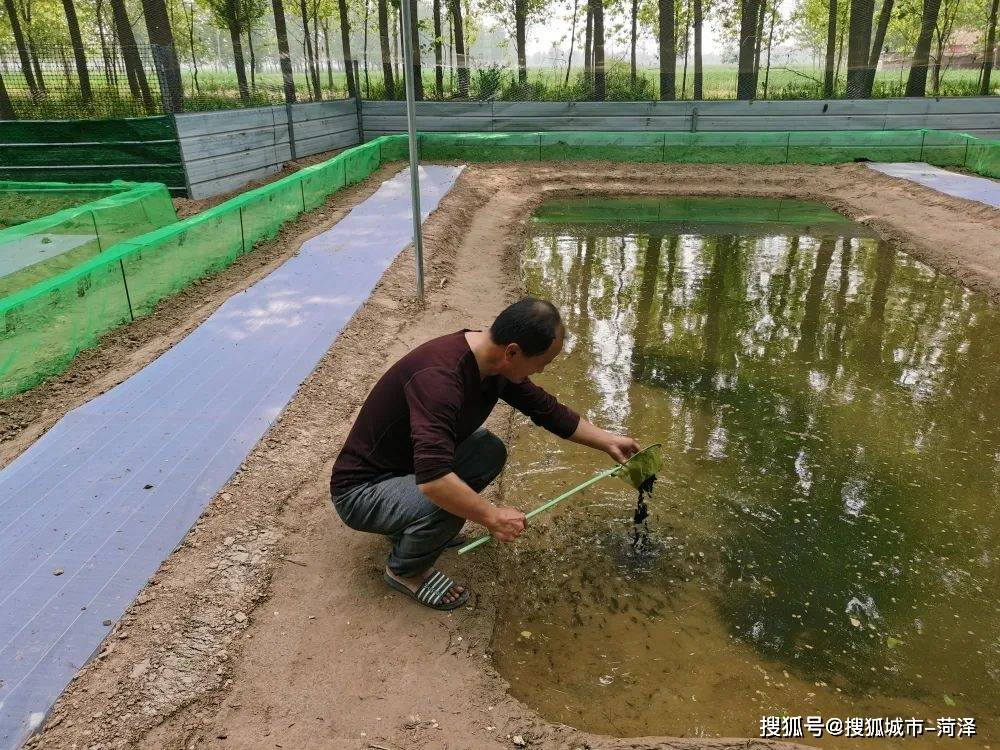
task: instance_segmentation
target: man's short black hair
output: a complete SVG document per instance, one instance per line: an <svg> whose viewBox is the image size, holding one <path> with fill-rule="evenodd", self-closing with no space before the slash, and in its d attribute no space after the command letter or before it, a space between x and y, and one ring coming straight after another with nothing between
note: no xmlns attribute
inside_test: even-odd
<svg viewBox="0 0 1000 750"><path fill-rule="evenodd" d="M562 326L561 317L557 308L548 301L528 296L507 307L495 320L490 329L491 340L498 345L504 346L515 342L527 356L535 356L548 350Z"/></svg>

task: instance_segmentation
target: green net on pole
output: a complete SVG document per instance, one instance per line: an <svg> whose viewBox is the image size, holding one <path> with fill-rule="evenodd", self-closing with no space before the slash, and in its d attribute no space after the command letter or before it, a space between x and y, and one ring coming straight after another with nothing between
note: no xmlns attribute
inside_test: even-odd
<svg viewBox="0 0 1000 750"><path fill-rule="evenodd" d="M408 158L408 143L405 135L383 136L178 222L164 186L122 183L118 192L0 231L0 237L37 238L31 251L44 255L58 246L37 270L39 275L0 293L0 398L26 389L63 370L78 352L96 344L101 336L133 318L150 313L161 300L226 267L260 241L273 237L284 223L323 203L329 194L365 179L383 163ZM501 162L555 160L602 160L622 162L777 164L792 163L827 164L856 161L925 161L939 166L962 167L989 177L1000 177L1000 143L957 133L907 129L903 131L773 132L601 132L421 133L421 158L430 161ZM820 217L797 217L795 202L789 201L778 220L795 221ZM661 215L657 206L651 220L694 219Z"/></svg>
<svg viewBox="0 0 1000 750"><path fill-rule="evenodd" d="M168 191L160 183L138 183L116 182L108 184L76 185L61 183L0 182L0 218L6 219L6 228L0 230L0 299L71 269L124 240L175 222L177 218Z"/></svg>
<svg viewBox="0 0 1000 750"><path fill-rule="evenodd" d="M925 161L938 166L964 167L985 176L995 177L999 175L1000 142L984 140L961 133L924 130L891 130L884 131L640 132L554 132L464 133L437 132L420 134L421 157L429 160L477 162L591 160L633 162L751 164L834 164L858 161L901 162Z"/></svg>
<svg viewBox="0 0 1000 750"><path fill-rule="evenodd" d="M250 191L189 218L177 221L163 185L148 186L150 194L166 196L163 206L153 200L116 204L127 192L102 199L112 202L95 209L95 202L84 213L59 225L84 235L89 225L89 246L84 254L77 254L74 265L0 299L0 398L23 391L64 370L78 352L98 343L100 337L120 325L152 311L161 300L226 267L260 241L274 237L284 223L321 204L326 197L347 185L364 180L388 158L398 159L407 147L405 137L387 136L349 150L262 187Z"/></svg>

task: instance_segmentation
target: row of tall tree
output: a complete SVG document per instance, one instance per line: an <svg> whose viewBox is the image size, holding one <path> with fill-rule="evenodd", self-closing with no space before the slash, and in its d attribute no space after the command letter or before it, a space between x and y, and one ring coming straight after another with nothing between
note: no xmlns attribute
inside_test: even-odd
<svg viewBox="0 0 1000 750"><path fill-rule="evenodd" d="M239 96L249 103L257 67L253 30L271 22L277 45L286 100L321 98L321 61L325 57L327 80L332 85L331 22L340 27L340 59L352 60L352 19L361 16L360 0L290 0L290 8L281 0L139 0L139 12L130 12L125 0L96 0L86 11L94 17L105 67L118 55L133 98L152 109L155 105L134 28L141 15L165 107L174 112L184 106L178 50L188 51L197 87L196 14L206 11L214 25L228 33ZM737 99L751 99L766 91L772 47L788 35L777 0L572 0L572 13L566 20L570 48L565 72L568 84L575 48L582 45L583 71L595 99L605 99L608 64L606 54L608 9L626 17L631 83L637 81L637 46L640 35L651 33L658 49L659 98L669 101L677 97L678 57L683 54L682 86L687 87L689 57L691 61L694 99L704 97L703 34L707 15L711 12L732 35L737 66ZM908 97L926 95L929 71L936 91L946 42L964 7L975 4L985 10L980 93L989 93L994 59L999 0L800 0L795 19L814 36L825 35L823 88L825 96L833 96L846 45L846 95L859 98L871 97L877 64L884 51L891 25L908 16L915 32L905 92ZM457 97L469 95L470 75L466 40L468 4L458 0L431 0L429 18L420 19L430 43L424 49L434 57L434 95L444 96L445 47L457 63ZM369 28L376 30L385 94L390 97L400 94L398 21L399 1L409 2L414 18L420 17L417 0L364 0L362 26L366 74L368 66ZM527 41L532 24L553 22L553 0L480 0L478 9L500 20L514 47L518 82L528 83ZM47 86L31 32L38 25L31 16L43 7L51 14L52 0L2 0L3 15L19 59L24 82L33 96L44 96ZM86 58L94 42L84 38L74 0L58 0L83 100L88 102L94 95ZM296 90L289 40L289 15L293 17L307 73L304 92ZM347 88L352 95L359 92L358 67L346 65ZM12 116L8 95L0 76L0 116ZM416 97L424 98L421 60L415 59Z"/></svg>

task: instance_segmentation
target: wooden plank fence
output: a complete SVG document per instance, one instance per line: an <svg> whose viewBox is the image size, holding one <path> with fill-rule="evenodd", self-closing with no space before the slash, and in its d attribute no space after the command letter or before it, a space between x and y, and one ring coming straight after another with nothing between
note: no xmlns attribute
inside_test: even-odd
<svg viewBox="0 0 1000 750"><path fill-rule="evenodd" d="M929 129L959 131L986 138L1000 138L1000 97L970 97L969 98L788 101L582 102L423 102L417 103L417 128L430 132L595 131L807 131ZM364 101L361 107L364 140L406 131L405 103L397 101Z"/></svg>
<svg viewBox="0 0 1000 750"><path fill-rule="evenodd" d="M176 115L176 124L190 198L203 198L237 189L252 181L276 173L290 160L350 146L359 142L357 105L354 99L336 101ZM288 121L289 111L292 119L291 128Z"/></svg>

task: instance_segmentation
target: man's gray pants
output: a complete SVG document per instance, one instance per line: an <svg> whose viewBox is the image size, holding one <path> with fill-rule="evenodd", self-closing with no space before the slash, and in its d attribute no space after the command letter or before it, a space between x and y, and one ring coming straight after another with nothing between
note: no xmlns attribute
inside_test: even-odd
<svg viewBox="0 0 1000 750"><path fill-rule="evenodd" d="M393 541L393 548L388 560L388 568L399 577L414 577L431 568L448 544L462 528L465 520L433 504L418 488L413 474L400 476L387 475L355 487L333 498L334 505L343 522L352 529L385 535ZM480 492L501 473L508 453L504 444L496 435L481 427L455 449L453 471L475 491Z"/></svg>

